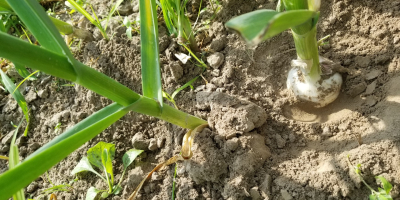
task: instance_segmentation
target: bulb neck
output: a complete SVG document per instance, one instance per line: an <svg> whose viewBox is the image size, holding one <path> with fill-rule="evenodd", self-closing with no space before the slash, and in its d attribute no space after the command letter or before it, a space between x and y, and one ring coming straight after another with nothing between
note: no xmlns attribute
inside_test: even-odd
<svg viewBox="0 0 400 200"><path fill-rule="evenodd" d="M306 67L304 67L302 71L305 73L304 75L309 77L311 81L318 81L320 78L321 71L319 63L318 44L317 45L316 34L316 26L314 26L311 30L304 34L298 34L294 31L292 29L292 32L295 44L297 55L299 59L304 61L308 61Z"/></svg>

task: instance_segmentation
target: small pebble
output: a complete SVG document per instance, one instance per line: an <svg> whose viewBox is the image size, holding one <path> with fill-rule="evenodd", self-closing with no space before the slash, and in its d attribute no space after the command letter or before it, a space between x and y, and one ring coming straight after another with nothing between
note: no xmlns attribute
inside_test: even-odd
<svg viewBox="0 0 400 200"><path fill-rule="evenodd" d="M153 138L152 138L149 143L148 149L151 151L154 151L158 149L157 144L157 140Z"/></svg>
<svg viewBox="0 0 400 200"><path fill-rule="evenodd" d="M283 189L280 191L283 199L286 200L292 200L293 198L288 192L288 191Z"/></svg>
<svg viewBox="0 0 400 200"><path fill-rule="evenodd" d="M141 132L137 132L132 138L132 144L135 149L139 149L144 150L148 148L149 144L149 143L144 137L143 133Z"/></svg>
<svg viewBox="0 0 400 200"><path fill-rule="evenodd" d="M367 85L365 82L362 82L356 85L352 86L348 93L350 93L348 94L352 97L355 97L360 94L366 89Z"/></svg>
<svg viewBox="0 0 400 200"><path fill-rule="evenodd" d="M324 127L322 132L322 136L329 137L331 137L332 136L332 132L330 131L329 127Z"/></svg>
<svg viewBox="0 0 400 200"><path fill-rule="evenodd" d="M218 53L215 53L207 57L207 61L212 68L216 69L222 65L224 61L224 55L222 53L216 52Z"/></svg>
<svg viewBox="0 0 400 200"><path fill-rule="evenodd" d="M260 193L258 191L258 187L254 187L250 189L250 192L249 192L252 199L253 200L258 200L262 199Z"/></svg>
<svg viewBox="0 0 400 200"><path fill-rule="evenodd" d="M261 184L259 189L260 189L261 192L263 197L266 198L267 196L271 191L272 181L272 177L268 174L266 174L264 180Z"/></svg>
<svg viewBox="0 0 400 200"><path fill-rule="evenodd" d="M373 96L368 96L366 100L366 105L371 107L375 105L377 102L376 98Z"/></svg>
<svg viewBox="0 0 400 200"><path fill-rule="evenodd" d="M364 94L367 95L369 95L373 93L376 87L377 83L377 81L373 81L372 83L368 85Z"/></svg>
<svg viewBox="0 0 400 200"><path fill-rule="evenodd" d="M14 130L11 131L6 135L2 138L1 143L4 144L10 144L14 133Z"/></svg>
<svg viewBox="0 0 400 200"><path fill-rule="evenodd" d="M239 142L238 138L233 138L226 141L226 146L227 150L231 151L235 151L238 147L239 146Z"/></svg>
<svg viewBox="0 0 400 200"><path fill-rule="evenodd" d="M38 91L37 95L41 98L47 98L48 97L48 93L47 89L42 89Z"/></svg>
<svg viewBox="0 0 400 200"><path fill-rule="evenodd" d="M36 182L34 182L30 184L27 188L27 192L30 193L34 192L37 188L38 186Z"/></svg>
<svg viewBox="0 0 400 200"><path fill-rule="evenodd" d="M36 142L32 143L27 147L32 151L34 151L37 150L40 146L40 144Z"/></svg>
<svg viewBox="0 0 400 200"><path fill-rule="evenodd" d="M35 91L32 89L31 89L25 97L26 102L29 103L37 99L37 95Z"/></svg>
<svg viewBox="0 0 400 200"><path fill-rule="evenodd" d="M285 147L286 141L286 140L282 138L279 134L277 134L275 135L276 141L278 148L282 148Z"/></svg>
<svg viewBox="0 0 400 200"><path fill-rule="evenodd" d="M165 142L166 139L164 138L158 138L157 141L157 146L158 148L162 148L164 146Z"/></svg>
<svg viewBox="0 0 400 200"><path fill-rule="evenodd" d="M371 80L376 78L383 73L379 70L372 70L372 71L365 75L365 79L367 80Z"/></svg>

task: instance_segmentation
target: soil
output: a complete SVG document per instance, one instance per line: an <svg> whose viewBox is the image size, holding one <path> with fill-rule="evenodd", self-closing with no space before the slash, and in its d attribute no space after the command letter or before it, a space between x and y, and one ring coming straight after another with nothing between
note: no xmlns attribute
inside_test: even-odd
<svg viewBox="0 0 400 200"><path fill-rule="evenodd" d="M286 79L291 60L297 58L291 34L287 31L253 48L247 47L237 34L226 29L223 24L232 17L258 9L275 9L276 2L272 0L221 0L222 8L208 28L197 33L196 38L204 58L212 66L203 74L208 83L200 79L194 83L194 89L185 89L176 96L175 100L181 110L208 120L210 126L196 136L192 160L177 163L177 177L173 179L174 165L166 167L153 176L143 187L138 198L144 200L171 199L174 179L176 181L175 192L176 199L254 199L288 200L293 199L368 199L369 189L363 185L347 162L347 155L353 164L360 164L366 181L374 188L380 186L374 177L381 174L393 185L392 196L399 200L400 184L400 113L400 0L322 0L320 21L318 25L318 38L330 35L329 44L320 48L320 54L340 64L347 69L339 98L333 103L323 108L316 109L297 101L286 88ZM116 144L115 172L117 181L122 173L122 154L133 147L145 150L128 170L121 194L109 197L114 200L126 199L148 172L158 164L179 153L183 135L188 131L154 118L131 112L48 171L49 177L54 184L64 184L75 178L70 173L89 148L102 141ZM59 134L106 105L112 102L80 86L65 86L71 83L40 73L39 80L26 82L21 88L31 109L31 126L27 137L19 136L18 143L21 157L24 158ZM141 93L140 58L140 37L136 32L131 40L128 39L118 17L114 17L109 27L109 33L114 35L110 41L103 40L97 28L84 20L77 25L94 33L95 42L74 43L71 48L80 61L117 80L136 92ZM169 34L161 19L159 27L161 67L164 91L170 93L198 75L202 70L191 62L183 64L173 54L185 52ZM2 135L0 153L7 156L9 145L9 135L13 129L11 122L15 124L22 118L22 112L10 95L2 91L0 95L0 128ZM95 174L87 173L78 176L79 180L73 184L74 192L57 192L57 199L84 199L88 188L92 186L105 189L106 185ZM44 174L28 186L25 191L27 196L36 197L45 189L51 187ZM121 15L126 15L133 21L138 14L138 1L127 1L120 7ZM107 1L90 1L99 17L105 17L111 4ZM194 22L201 0L193 0L188 3L189 14ZM213 15L209 10L200 15L199 22L204 22ZM0 172L7 171L7 163L0 160ZM22 79L10 70L9 75L18 81ZM72 17L76 23L81 16L76 13ZM208 1L202 5L211 7ZM60 123L60 128L54 129Z"/></svg>

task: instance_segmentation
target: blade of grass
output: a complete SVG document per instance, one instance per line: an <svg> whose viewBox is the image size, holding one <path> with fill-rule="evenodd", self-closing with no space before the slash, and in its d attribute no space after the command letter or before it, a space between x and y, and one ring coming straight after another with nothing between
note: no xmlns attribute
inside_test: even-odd
<svg viewBox="0 0 400 200"><path fill-rule="evenodd" d="M193 85L192 87L193 82L194 82L200 77L198 76L196 77L185 84L179 88L174 91L171 96L171 97L173 100L175 96L181 91L186 88L190 86L192 89Z"/></svg>
<svg viewBox="0 0 400 200"><path fill-rule="evenodd" d="M10 159L9 158L5 156L1 156L0 154L0 159L6 160Z"/></svg>
<svg viewBox="0 0 400 200"><path fill-rule="evenodd" d="M30 79L31 76L35 77L33 75L37 73L38 72L40 71L37 70L31 74L21 81L16 87L13 92L14 93L26 80ZM32 80L36 80L36 76L35 79Z"/></svg>
<svg viewBox="0 0 400 200"><path fill-rule="evenodd" d="M166 24L169 34L172 35L176 36L177 35L177 31L174 25L170 15L168 14L172 11L169 11L172 9L170 3L169 5L169 0L160 0L162 6L164 20Z"/></svg>
<svg viewBox="0 0 400 200"><path fill-rule="evenodd" d="M159 56L158 37L158 26L155 0L140 0L139 3L141 21L140 19L141 47L142 83L143 95L150 98L154 99L159 102L160 106L163 107L162 91L161 82L161 76Z"/></svg>
<svg viewBox="0 0 400 200"><path fill-rule="evenodd" d="M1 70L0 70L2 81L4 84L6 89L10 92L14 99L15 99L22 110L26 120L27 124L24 132L24 136L27 136L28 131L29 127L30 120L29 119L29 111L27 103L24 97L16 88L14 84L8 76Z"/></svg>
<svg viewBox="0 0 400 200"><path fill-rule="evenodd" d="M22 121L21 121L14 131L13 137L10 145L9 162L9 169L11 170L15 168L20 162L19 157L18 147L15 145L16 137L18 133L18 130L22 123ZM13 196L13 198L16 200L25 200L24 193L24 189L19 189Z"/></svg>
<svg viewBox="0 0 400 200"><path fill-rule="evenodd" d="M15 68L20 76L24 78L25 78L24 81L27 79L32 80L37 80L37 79L34 75L37 71L33 73L31 73L22 65L15 63L14 64Z"/></svg>
<svg viewBox="0 0 400 200"><path fill-rule="evenodd" d="M108 26L109 20L110 20L112 16L120 5L124 0L117 0L117 1L113 6L108 14L106 21L106 24L104 28L106 31Z"/></svg>

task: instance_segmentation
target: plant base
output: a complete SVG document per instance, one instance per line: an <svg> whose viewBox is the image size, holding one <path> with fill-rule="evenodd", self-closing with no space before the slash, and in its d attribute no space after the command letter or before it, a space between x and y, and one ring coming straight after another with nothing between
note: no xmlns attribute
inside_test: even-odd
<svg viewBox="0 0 400 200"><path fill-rule="evenodd" d="M310 80L307 76L304 76L304 72L298 67L293 67L289 72L287 82L287 88L293 92L297 98L314 103L315 103L315 107L324 107L332 102L338 97L342 83L343 82L342 77L339 73L335 73L330 75L326 75L322 76L319 80L315 81Z"/></svg>

